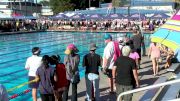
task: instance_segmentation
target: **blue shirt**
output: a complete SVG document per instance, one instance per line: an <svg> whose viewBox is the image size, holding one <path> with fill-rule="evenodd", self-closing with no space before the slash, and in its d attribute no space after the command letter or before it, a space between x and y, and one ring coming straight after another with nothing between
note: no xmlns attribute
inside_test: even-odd
<svg viewBox="0 0 180 101"><path fill-rule="evenodd" d="M37 70L36 74L40 79L39 85L40 93L43 94L53 94L53 89L51 85L53 85L53 81L54 71L55 69L51 67L50 67L46 69L42 68L44 67L39 67Z"/></svg>
<svg viewBox="0 0 180 101"><path fill-rule="evenodd" d="M0 101L9 101L8 96L8 94L5 87L1 84L0 85Z"/></svg>
<svg viewBox="0 0 180 101"><path fill-rule="evenodd" d="M180 48L176 49L174 56L175 55L174 57L178 60L179 63L180 61Z"/></svg>

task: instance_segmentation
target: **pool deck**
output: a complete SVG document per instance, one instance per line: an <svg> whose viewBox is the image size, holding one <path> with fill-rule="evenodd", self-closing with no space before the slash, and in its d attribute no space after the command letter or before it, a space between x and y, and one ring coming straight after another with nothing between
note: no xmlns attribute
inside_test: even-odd
<svg viewBox="0 0 180 101"><path fill-rule="evenodd" d="M171 76L171 73L167 73L165 69L162 69L163 63L160 65L160 73L159 71L160 76L154 77L152 74L152 64L150 59L146 56L144 56L143 58L142 56L141 67L143 69L138 70L139 74L140 83L140 87L149 86L147 85L152 85L159 77L164 76L168 77ZM108 82L107 78L104 74L100 73L100 88L99 86L100 92L100 101L116 101L116 97L115 94L110 94L105 91L108 89ZM85 101L86 88L85 84L85 80L83 77L82 79L78 85L78 101ZM133 96L133 100L131 101L138 101L144 93L144 91L140 91L142 92L135 93ZM69 99L71 96L71 89L70 88L69 95ZM38 101L41 101L39 97ZM67 100L70 101L70 100L71 99Z"/></svg>

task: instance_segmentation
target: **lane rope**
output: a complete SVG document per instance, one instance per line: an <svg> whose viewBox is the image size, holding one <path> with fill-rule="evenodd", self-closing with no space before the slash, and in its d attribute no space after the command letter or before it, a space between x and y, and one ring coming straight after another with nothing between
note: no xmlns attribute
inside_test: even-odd
<svg viewBox="0 0 180 101"><path fill-rule="evenodd" d="M8 93L14 91L14 90L22 87L26 85L37 81L36 80L35 78L34 80L32 80L28 82L26 82L14 87L7 90Z"/></svg>
<svg viewBox="0 0 180 101"><path fill-rule="evenodd" d="M9 100L14 99L19 96L20 96L24 95L28 93L33 89L28 89L20 93L12 95L13 96L9 97Z"/></svg>

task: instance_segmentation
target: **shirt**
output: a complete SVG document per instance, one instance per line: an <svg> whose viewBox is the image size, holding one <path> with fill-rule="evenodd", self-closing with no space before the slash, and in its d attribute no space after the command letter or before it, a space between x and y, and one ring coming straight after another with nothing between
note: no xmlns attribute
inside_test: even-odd
<svg viewBox="0 0 180 101"><path fill-rule="evenodd" d="M105 65L109 68L107 69L112 69L114 64L114 58L113 60L114 50L114 43L111 41L110 43L109 41L104 50L103 57L104 58L108 59L107 60L107 65ZM104 67L104 62L103 65Z"/></svg>
<svg viewBox="0 0 180 101"><path fill-rule="evenodd" d="M130 53L129 57L133 59L134 60L135 60L140 58L138 53L136 52L132 52L134 53Z"/></svg>
<svg viewBox="0 0 180 101"><path fill-rule="evenodd" d="M133 85L134 83L133 69L136 69L136 64L134 60L128 57L122 56L120 56L116 61L114 65L115 67L116 65L116 74L115 81L117 84L124 85Z"/></svg>
<svg viewBox="0 0 180 101"><path fill-rule="evenodd" d="M66 76L68 80L71 80L73 75L74 75L76 71L76 73L79 72L78 65L79 65L80 57L78 54L74 54L73 56L71 55L66 55L64 58L64 63L66 70Z"/></svg>
<svg viewBox="0 0 180 101"><path fill-rule="evenodd" d="M141 45L143 41L143 36L142 38L141 34L136 34L138 35L134 35L131 40L133 41L134 48L136 49L140 49L141 47Z"/></svg>
<svg viewBox="0 0 180 101"><path fill-rule="evenodd" d="M42 57L40 57L36 55L33 55L27 59L25 67L27 69L29 69L29 71L28 75L31 76L36 76L36 72L39 67L41 66L42 62Z"/></svg>
<svg viewBox="0 0 180 101"><path fill-rule="evenodd" d="M36 74L40 79L39 85L40 93L43 94L53 94L53 89L51 85L52 84L54 80L53 81L54 77L53 79L54 75L54 68L50 67L46 69L43 68L45 67L40 67L39 69L38 67Z"/></svg>
<svg viewBox="0 0 180 101"><path fill-rule="evenodd" d="M94 53L90 53L86 55L85 55L83 59L83 67L85 67L85 73L87 74L88 73L92 73L99 74L98 69L98 68L101 64L101 59L100 55L99 55L95 53L93 54Z"/></svg>
<svg viewBox="0 0 180 101"><path fill-rule="evenodd" d="M151 59L155 58L159 58L160 56L160 50L157 45L156 45L153 43L150 44L151 55Z"/></svg>

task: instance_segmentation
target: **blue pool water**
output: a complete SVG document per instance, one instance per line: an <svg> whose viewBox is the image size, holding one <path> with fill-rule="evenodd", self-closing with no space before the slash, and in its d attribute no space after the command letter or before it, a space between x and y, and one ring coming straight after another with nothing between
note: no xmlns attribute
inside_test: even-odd
<svg viewBox="0 0 180 101"><path fill-rule="evenodd" d="M97 44L98 48L96 52L97 53L101 55L103 54L103 49L105 45L104 42L103 38L102 38L105 33L100 33L80 32L40 32L38 33L19 34L11 35L1 35L0 38L0 72L1 70L0 77L0 83L1 83L6 86L7 89L9 89L16 86L28 81L28 76L27 78L28 71L24 69L24 67L27 57L31 56L31 49L36 46L41 48L42 52L41 56L46 55L44 54L50 55L59 54L63 61L64 53L65 49L68 44L73 43L76 45L79 50L79 52L81 60L79 66L79 68L81 72L81 79L84 75L84 70L82 67L82 59L84 55L88 53L88 49L89 43L93 42ZM11 100L12 101L32 101L30 93L24 95ZM9 93L9 96L19 93L29 88L28 87L27 85L26 85ZM122 36L123 33L110 33L113 37L113 39L117 39L117 37ZM145 43L148 47L150 34L145 34ZM129 37L133 34L130 33L126 33Z"/></svg>

